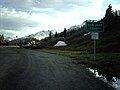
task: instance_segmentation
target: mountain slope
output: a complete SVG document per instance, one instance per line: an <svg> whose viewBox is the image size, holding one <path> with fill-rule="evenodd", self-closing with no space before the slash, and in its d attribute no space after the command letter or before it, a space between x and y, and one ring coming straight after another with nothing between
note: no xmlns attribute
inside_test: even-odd
<svg viewBox="0 0 120 90"><path fill-rule="evenodd" d="M32 41L30 40L32 40L38 41L47 37L49 37L49 34L51 31L52 35L55 33L55 30L51 30L50 32L50 30L46 31L43 30L43 31L38 32L34 34L31 34L31 35L20 38L12 40L13 41L9 41L10 46L12 43L12 45L19 44L26 44L30 42ZM35 39L36 39L37 40L35 40Z"/></svg>
<svg viewBox="0 0 120 90"><path fill-rule="evenodd" d="M105 28L104 32L98 33L100 34L99 36L99 40L97 40L96 44L96 48L97 52L105 53L105 52L109 53L107 52L120 52L120 15L119 15L116 13L111 10L113 9L108 10L111 7L107 7L109 8L106 11L105 17L98 22L104 22ZM46 41L46 40L42 43L49 47L53 47L53 46L56 42L60 40L64 40L67 44L69 46L65 47L64 48L64 49L73 50L77 50L82 51L86 50L91 53L92 51L93 53L93 40L91 40L91 35L90 33L85 31L84 28L85 27L80 27L80 25L75 25L77 26L73 26L66 31L68 32L64 32L64 31L58 34L57 37L54 37L49 40Z"/></svg>
<svg viewBox="0 0 120 90"><path fill-rule="evenodd" d="M50 30L46 31L43 30L43 31L38 32L34 34L27 36L27 38L35 38L39 40L46 38L44 37L49 37L49 34L51 31L52 35L55 33L55 30L51 30L50 32Z"/></svg>

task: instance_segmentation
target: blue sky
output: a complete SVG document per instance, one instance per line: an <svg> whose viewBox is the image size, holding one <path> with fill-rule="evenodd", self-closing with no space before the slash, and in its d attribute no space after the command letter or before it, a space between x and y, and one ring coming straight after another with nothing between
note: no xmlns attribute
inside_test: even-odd
<svg viewBox="0 0 120 90"><path fill-rule="evenodd" d="M118 9L116 10L120 10L120 0L0 0L0 33L5 35L6 37L10 37L15 38L16 36L21 37L44 30L57 30L58 32L63 31L64 26L65 27L68 28L74 25L79 25L86 20L94 20L92 19L98 20L104 17L105 11L110 3L113 7L113 10Z"/></svg>

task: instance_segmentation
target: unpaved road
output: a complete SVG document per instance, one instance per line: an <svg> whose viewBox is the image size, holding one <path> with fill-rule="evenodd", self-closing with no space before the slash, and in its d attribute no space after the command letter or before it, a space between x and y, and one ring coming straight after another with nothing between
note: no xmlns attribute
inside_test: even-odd
<svg viewBox="0 0 120 90"><path fill-rule="evenodd" d="M106 84L99 80L95 78L94 77L91 73L86 70L84 66L78 65L73 64L71 59L67 57L59 56L42 52L39 50L34 50L22 49L15 47L0 47L0 90L114 90L106 85Z"/></svg>

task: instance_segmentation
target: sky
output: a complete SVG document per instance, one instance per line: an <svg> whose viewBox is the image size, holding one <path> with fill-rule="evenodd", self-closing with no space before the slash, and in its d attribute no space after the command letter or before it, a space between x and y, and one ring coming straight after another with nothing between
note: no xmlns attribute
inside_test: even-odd
<svg viewBox="0 0 120 90"><path fill-rule="evenodd" d="M0 34L4 34L5 37L10 37L14 39L17 37L15 36L21 37L36 33L37 32L44 30L57 30L57 32L59 32L63 31L64 28L70 28L71 26L78 25L82 24L85 20L99 20L104 17L106 9L107 9L109 4L111 4L113 8L113 10L120 10L120 0L0 0Z"/></svg>

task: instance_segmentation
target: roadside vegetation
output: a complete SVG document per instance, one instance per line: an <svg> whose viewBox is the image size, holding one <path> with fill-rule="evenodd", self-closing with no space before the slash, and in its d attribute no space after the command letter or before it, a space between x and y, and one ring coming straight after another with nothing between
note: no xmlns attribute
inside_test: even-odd
<svg viewBox="0 0 120 90"><path fill-rule="evenodd" d="M43 49L41 50L48 53L55 54L65 56L71 57L73 59L73 63L76 64L83 64L91 68L93 68L99 70L99 74L105 75L109 75L109 76L113 77L117 76L115 77L120 78L120 53L98 53L97 52L96 57L95 61L94 58L93 54L90 54L84 51L85 52L77 51L69 51L65 50L49 49Z"/></svg>

